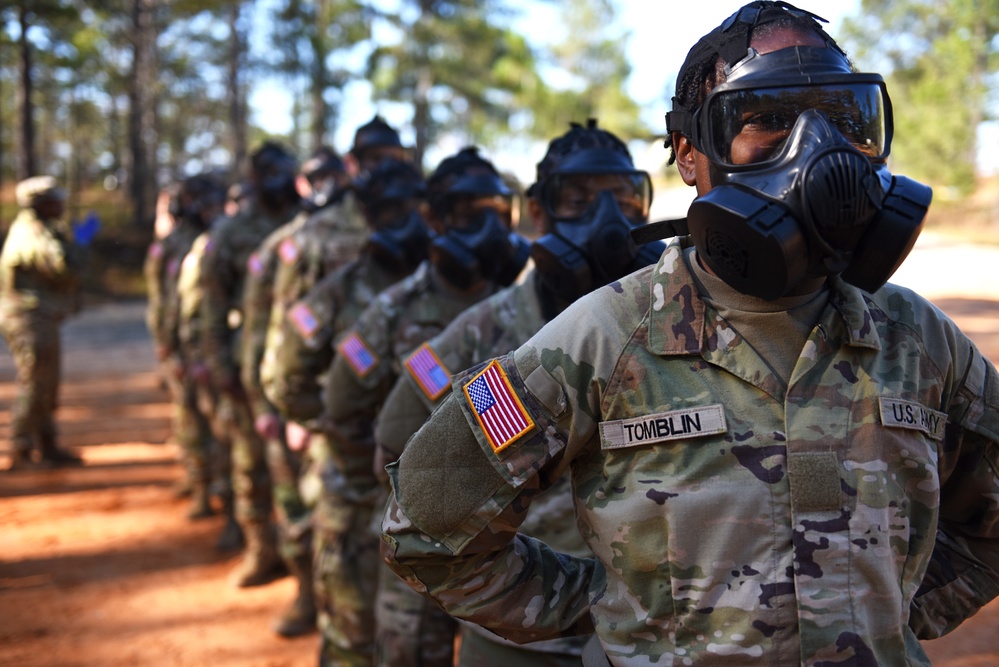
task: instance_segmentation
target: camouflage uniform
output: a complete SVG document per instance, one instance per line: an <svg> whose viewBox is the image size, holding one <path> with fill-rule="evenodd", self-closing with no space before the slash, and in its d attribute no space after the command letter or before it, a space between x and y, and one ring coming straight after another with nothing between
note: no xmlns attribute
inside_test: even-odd
<svg viewBox="0 0 999 667"><path fill-rule="evenodd" d="M148 296L147 325L152 335L165 380L169 388L173 405L173 437L182 450L182 456L195 496L206 492L210 479L208 457L212 447L212 436L208 417L199 409L196 386L186 367L180 339L180 282L181 264L203 229L186 218L181 218L173 229L165 238L154 241L149 248L144 268ZM197 499L192 511L197 514Z"/></svg>
<svg viewBox="0 0 999 667"><path fill-rule="evenodd" d="M83 250L72 242L73 235L68 225L57 219L42 219L21 195L25 185L44 182L38 177L20 183L18 198L22 209L11 225L0 256L0 328L16 367L17 394L12 408L11 423L14 465L31 462L32 449L38 452L42 460L78 460L58 448L54 414L57 408L61 368L60 324L66 316L77 311L80 274L86 259Z"/></svg>
<svg viewBox="0 0 999 667"><path fill-rule="evenodd" d="M768 665L929 664L917 640L948 632L999 593L997 507L999 451L999 374L954 324L918 295L890 284L870 295L831 277L828 297L786 384L696 290L676 238L657 264L582 298L519 349L495 362L456 376L451 396L410 442L392 474L396 497L384 520L385 554L395 570L458 616L483 624L519 642L595 630L612 664ZM516 532L533 497L568 468L574 485L580 527L597 560L567 558ZM517 422L509 432L493 426L482 382L491 382L506 416Z"/></svg>
<svg viewBox="0 0 999 667"><path fill-rule="evenodd" d="M405 360L403 373L386 399L375 425L375 438L377 450L376 474L385 474L382 466L399 458L409 437L418 430L449 392L451 381L443 382L450 372L469 368L496 355L516 348L525 342L545 324L539 293L538 273L530 271L522 282L507 288L463 312L439 334L422 345ZM462 625L462 638L458 664L470 667L504 667L508 665L579 665L584 638L564 638L535 643L522 647L504 640L474 624L466 623ZM531 511L520 528L521 532L543 541L559 551L578 557L593 557L577 530L570 481L564 475L534 501ZM416 596L415 609L424 600L397 577L387 575L381 585L396 604Z"/></svg>
<svg viewBox="0 0 999 667"><path fill-rule="evenodd" d="M270 529L272 502L264 441L256 432L250 404L241 381L239 362L244 287L251 255L270 233L291 220L298 212L298 206L289 207L281 216L273 216L257 205L250 205L232 217L220 220L213 228L205 250L200 278L203 291L201 310L201 343L210 375L218 391L217 420L232 433L231 454L235 515L246 536L249 561L244 562L245 572L236 576L240 580L245 574L270 569L265 564L277 561ZM238 585L252 585L256 581L238 581ZM263 562L263 566L253 565L254 559Z"/></svg>
<svg viewBox="0 0 999 667"><path fill-rule="evenodd" d="M424 262L411 276L386 290L363 312L351 330L341 339L327 380L324 430L328 439L330 459L324 471L320 510L325 517L349 511L352 525L358 527L350 537L355 540L360 569L343 571L341 577L359 587L359 598L367 598L368 609L356 609L364 625L374 622L372 598L379 573L377 532L370 527L376 513L383 509L385 496L374 472L373 422L387 394L401 373L403 356L440 331L463 310L496 291L492 282L471 293L460 293L445 285L429 262ZM390 600L378 610L390 617L378 619L377 651L383 652L377 663L404 665L403 661L417 659L421 665L450 664L455 624L438 610L422 609L418 619L411 618L411 605L394 606ZM325 655L333 664L349 655L359 663L370 660L374 636L364 627L335 626L342 619L336 614L333 627L323 636ZM344 536L336 532L316 536L323 546L335 546ZM414 622L422 623L423 636L408 631ZM419 647L407 644L421 639Z"/></svg>
<svg viewBox="0 0 999 667"><path fill-rule="evenodd" d="M326 275L300 299L289 307L285 318L279 319L269 335L261 369L261 379L265 394L285 419L296 421L313 431L299 488L304 503L315 508L313 518L313 575L318 607L317 625L324 636L330 633L334 618L349 627L360 626L353 608L369 609L374 592L356 596L355 583L349 579L341 582L340 573L359 562L360 557L373 568L371 552L354 554L352 541L345 540L338 550L324 544L322 534L353 535L360 530L367 531L369 517L362 517L355 522L349 513L338 508L325 512L316 506L324 463L329 460L328 443L318 424L322 411L320 379L327 373L335 352L333 341L353 324L363 310L379 293L403 277L383 266L367 251L359 259ZM340 591L334 601L323 591ZM351 523L362 528L350 530ZM343 558L349 565L340 565Z"/></svg>
<svg viewBox="0 0 999 667"><path fill-rule="evenodd" d="M260 371L269 336L277 336L288 306L303 296L322 276L356 259L368 231L350 196L341 202L310 213L303 212L295 220L273 232L250 258L244 298L244 324L242 358L242 380L255 416L278 415L278 411L267 398L262 387ZM278 633L295 635L315 613L312 599L311 532L311 502L301 496L299 485L300 472L304 469L302 453L288 449L282 431L280 437L266 439L266 453L278 530L278 551L300 583L299 596L289 613L277 620Z"/></svg>

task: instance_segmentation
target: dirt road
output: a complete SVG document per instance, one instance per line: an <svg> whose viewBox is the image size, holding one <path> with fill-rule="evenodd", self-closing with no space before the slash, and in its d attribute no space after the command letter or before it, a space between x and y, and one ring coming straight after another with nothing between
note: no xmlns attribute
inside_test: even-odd
<svg viewBox="0 0 999 667"><path fill-rule="evenodd" d="M173 447L163 444L168 434L168 406L154 370L152 349L142 321L143 303L94 304L64 328L66 350L63 406L58 416L64 444L83 454L87 465L79 469L42 472L0 473L0 665L105 667L146 666L293 667L316 664L316 636L282 641L267 630L270 619L292 598L292 583L288 578L258 589L236 590L225 581L235 558L217 553L212 545L221 526L218 517L193 523L185 518L186 502L173 497L172 485L182 476ZM992 360L999 361L999 250L982 250L926 236L894 279L928 295L961 325ZM937 667L991 667L999 664L999 603L993 603L949 637L925 644ZM13 371L9 353L0 347L0 469L6 468Z"/></svg>

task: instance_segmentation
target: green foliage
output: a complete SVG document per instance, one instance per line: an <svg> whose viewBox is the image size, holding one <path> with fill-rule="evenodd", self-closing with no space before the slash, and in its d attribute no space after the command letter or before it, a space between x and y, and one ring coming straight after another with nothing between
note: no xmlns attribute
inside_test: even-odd
<svg viewBox="0 0 999 667"><path fill-rule="evenodd" d="M975 129L987 118L990 101L988 81L999 69L999 0L863 0L861 16L846 22L842 41L861 66L885 72L894 109L895 133L892 149L893 168L914 178L966 194L975 186Z"/></svg>

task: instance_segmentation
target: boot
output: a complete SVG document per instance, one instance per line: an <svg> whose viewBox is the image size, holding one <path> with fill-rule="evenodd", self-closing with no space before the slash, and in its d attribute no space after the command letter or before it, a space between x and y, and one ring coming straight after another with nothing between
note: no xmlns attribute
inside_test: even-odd
<svg viewBox="0 0 999 667"><path fill-rule="evenodd" d="M296 597L288 609L274 619L272 623L272 628L276 634L285 637L295 637L313 632L316 628L316 608L312 578L311 555L307 553L288 562L289 570L296 580L297 586L297 593Z"/></svg>
<svg viewBox="0 0 999 667"><path fill-rule="evenodd" d="M251 587L263 585L287 574L287 568L276 549L274 534L269 525L261 521L250 521L245 524L243 533L246 539L246 546L243 558L231 576L232 583L237 587Z"/></svg>
<svg viewBox="0 0 999 667"><path fill-rule="evenodd" d="M37 469L39 466L32 458L32 448L30 440L23 442L19 442L16 438L13 444L13 448L11 454L11 462L8 471Z"/></svg>
<svg viewBox="0 0 999 667"><path fill-rule="evenodd" d="M191 487L191 506L187 516L190 520L195 520L209 517L214 515L214 511L211 505L207 484L203 481L194 481Z"/></svg>
<svg viewBox="0 0 999 667"><path fill-rule="evenodd" d="M232 493L228 490L222 490L219 494L222 504L222 511L225 516L225 523L216 543L216 550L227 552L241 550L245 544L245 539L241 528L235 518L234 513Z"/></svg>
<svg viewBox="0 0 999 667"><path fill-rule="evenodd" d="M54 427L43 428L38 438L41 446L41 464L53 467L78 466L83 465L83 459L67 450L60 448L56 445L56 439Z"/></svg>

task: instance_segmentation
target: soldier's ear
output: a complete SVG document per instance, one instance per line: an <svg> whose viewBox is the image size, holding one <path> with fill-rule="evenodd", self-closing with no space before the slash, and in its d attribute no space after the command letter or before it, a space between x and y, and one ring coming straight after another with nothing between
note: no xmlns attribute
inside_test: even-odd
<svg viewBox="0 0 999 667"><path fill-rule="evenodd" d="M694 186L697 182L695 164L695 155L696 151L687 137L678 132L672 132L672 139L673 148L676 159L677 168L685 184L689 186Z"/></svg>

